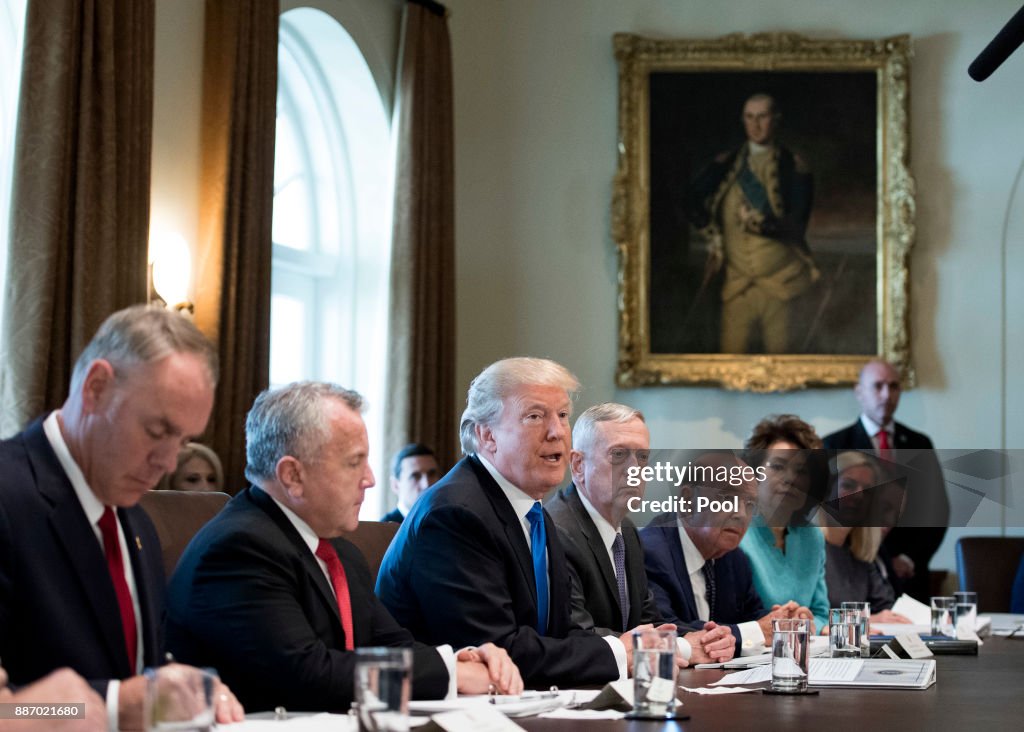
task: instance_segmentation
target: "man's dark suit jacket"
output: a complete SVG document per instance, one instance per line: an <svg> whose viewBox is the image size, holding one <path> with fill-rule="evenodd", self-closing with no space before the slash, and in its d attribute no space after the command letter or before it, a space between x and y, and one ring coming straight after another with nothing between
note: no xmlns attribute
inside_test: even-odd
<svg viewBox="0 0 1024 732"><path fill-rule="evenodd" d="M621 527L625 550L626 573L630 607L629 616L623 625L619 603L617 580L605 546L596 526L583 504L576 486L572 484L551 498L545 507L557 526L564 544L568 560L578 582L578 592L573 596L572 622L586 629L592 628L600 635L621 635L622 631L647 623L661 624L661 617L649 588L644 567L643 552L635 525L626 516Z"/></svg>
<svg viewBox="0 0 1024 732"><path fill-rule="evenodd" d="M907 502L898 526L887 535L880 549L880 556L887 565L888 572L897 594L905 592L924 602L929 600L930 595L928 563L942 542L949 520L949 503L941 468L935 455L932 441L925 435L895 421L894 428L893 462L897 464L896 472L907 475ZM824 448L836 450L853 449L874 452L874 446L860 419L855 423L824 438ZM915 576L902 583L892 570L891 559L904 553L914 561Z"/></svg>
<svg viewBox="0 0 1024 732"><path fill-rule="evenodd" d="M398 507L385 514L380 520L382 522L392 522L401 524L405 518Z"/></svg>
<svg viewBox="0 0 1024 732"><path fill-rule="evenodd" d="M502 490L475 456L460 461L448 474L417 500L385 555L378 577L377 592L398 621L411 630L417 639L428 643L450 643L457 647L490 641L506 649L530 686L597 684L619 677L613 653L605 640L570 623L570 570L553 521L545 516L550 592L547 636L537 633L537 600L532 560L522 524Z"/></svg>
<svg viewBox="0 0 1024 732"><path fill-rule="evenodd" d="M69 666L84 677L103 697L109 680L127 678L135 674L128 661L118 603L104 553L69 480L44 433L41 420L0 445L0 657L13 685L27 684L60 667ZM160 543L150 520L140 507L118 509L137 589L143 644L141 651L144 665L156 665L161 658L160 622L163 610L164 584Z"/></svg>
<svg viewBox="0 0 1024 732"><path fill-rule="evenodd" d="M291 522L263 490L249 487L234 499L190 541L168 585L167 646L178 660L200 666L213 666L249 712L271 709L279 705L298 711L348 711L353 695L356 654L345 650L345 638L334 594L323 571ZM411 634L399 626L374 595L366 561L355 546L341 538L332 540L345 569L351 600L355 647L384 646L413 646L413 695L420 698L442 698L448 689L448 675L443 660L434 648L414 643Z"/></svg>
<svg viewBox="0 0 1024 732"><path fill-rule="evenodd" d="M703 624L699 617L674 515L662 515L640 531L648 580L661 614L667 622L681 625ZM729 626L736 640L736 656L741 655L742 641L737 625L743 622L756 621L766 614L762 601L754 587L749 561L744 553L738 548L715 560L714 573L716 584L715 608L711 608L711 621Z"/></svg>

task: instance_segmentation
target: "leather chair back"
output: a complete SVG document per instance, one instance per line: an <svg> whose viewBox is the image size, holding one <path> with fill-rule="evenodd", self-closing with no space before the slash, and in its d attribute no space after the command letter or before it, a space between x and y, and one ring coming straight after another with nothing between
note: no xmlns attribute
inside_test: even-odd
<svg viewBox="0 0 1024 732"><path fill-rule="evenodd" d="M353 532L344 533L343 537L354 544L363 554L369 566L372 578L375 583L383 557L401 524L390 522L366 521L360 521L357 529Z"/></svg>
<svg viewBox="0 0 1024 732"><path fill-rule="evenodd" d="M199 529L217 514L231 498L228 494L219 492L193 492L169 490L153 490L144 495L140 503L153 522L162 546L164 570L167 578L171 576L186 546Z"/></svg>
<svg viewBox="0 0 1024 732"><path fill-rule="evenodd" d="M956 543L956 558L960 591L977 591L979 610L986 612L1010 612L1012 587L1021 558L1024 553L1024 537L962 537Z"/></svg>

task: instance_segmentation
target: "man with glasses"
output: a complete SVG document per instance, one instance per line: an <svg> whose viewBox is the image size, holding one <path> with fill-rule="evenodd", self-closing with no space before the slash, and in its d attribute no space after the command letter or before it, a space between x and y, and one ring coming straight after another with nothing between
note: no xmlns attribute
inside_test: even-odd
<svg viewBox="0 0 1024 732"><path fill-rule="evenodd" d="M590 408L580 416L574 427L570 466L573 482L551 499L546 506L565 545L573 578L572 621L603 636L616 635L642 624L660 624L662 620L647 582L642 549L635 525L627 515L630 498L643 497L644 486L640 480L627 480L627 470L632 466L644 467L650 456L649 432L641 412L624 405L605 402ZM696 663L729 660L733 655L735 643L728 628L709 623L686 623L688 630L680 643L680 660Z"/></svg>
<svg viewBox="0 0 1024 732"><path fill-rule="evenodd" d="M681 487L681 505L689 508L677 515L664 514L640 531L649 583L661 615L669 622L684 624L711 620L729 628L735 638L735 655L756 655L764 652L765 639L771 637L771 622L773 618L810 617L810 611L791 601L766 612L761 599L755 590L749 561L739 546L757 506L757 483L741 478L749 466L730 452L714 452L701 455L693 464L692 476L716 476L711 480L694 480ZM695 510L701 496L710 500L707 504L724 510Z"/></svg>

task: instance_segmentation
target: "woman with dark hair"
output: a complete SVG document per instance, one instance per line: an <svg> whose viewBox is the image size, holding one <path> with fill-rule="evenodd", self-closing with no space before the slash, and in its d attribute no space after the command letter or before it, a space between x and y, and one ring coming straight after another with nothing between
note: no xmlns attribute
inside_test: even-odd
<svg viewBox="0 0 1024 732"><path fill-rule="evenodd" d="M792 600L807 614L812 615L817 628L822 629L827 625L828 593L825 578L825 551L822 533L809 521L828 491L828 466L820 439L810 425L793 415L769 416L759 422L746 442L747 462L766 477L758 485L758 511L740 545L750 560L756 589L765 604L782 606Z"/></svg>

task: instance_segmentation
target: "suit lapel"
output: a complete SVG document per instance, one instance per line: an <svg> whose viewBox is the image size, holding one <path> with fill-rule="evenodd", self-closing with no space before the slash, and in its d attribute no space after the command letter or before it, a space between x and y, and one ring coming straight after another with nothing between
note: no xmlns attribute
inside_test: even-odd
<svg viewBox="0 0 1024 732"><path fill-rule="evenodd" d="M337 623L340 635L344 637L336 598L333 590L315 557L290 520L284 514L269 495L257 487L246 488L249 499L268 515L294 549L305 571L316 587L322 600Z"/></svg>
<svg viewBox="0 0 1024 732"><path fill-rule="evenodd" d="M608 549L604 544L597 528L583 504L576 489L575 485L570 485L566 492L566 500L576 517L582 528L583 533L586 537L589 549L600 571L605 583L605 589L614 607L618 607L618 588L613 568L608 556Z"/></svg>
<svg viewBox="0 0 1024 732"><path fill-rule="evenodd" d="M126 538L129 557L135 582L141 617L136 620L142 624L142 640L143 646L140 650L145 666L154 665L163 661L158 656L160 647L159 638L160 606L161 588L155 584L165 582L162 571L155 575L146 565L146 556L143 552L153 552L158 550L158 546L147 547L141 539L133 517L134 510L118 509L118 515ZM160 560L149 565L163 568Z"/></svg>
<svg viewBox="0 0 1024 732"><path fill-rule="evenodd" d="M26 451L36 476L41 493L52 505L49 521L55 542L63 548L68 564L85 600L82 604L89 607L112 668L116 669L122 678L134 674L134 670L129 668L123 633L119 622L120 610L102 549L70 482L44 434L40 421L25 432Z"/></svg>
<svg viewBox="0 0 1024 732"><path fill-rule="evenodd" d="M858 419L853 426L853 438L849 447L853 449L870 450L875 450L871 437L864 428L862 420Z"/></svg>
<svg viewBox="0 0 1024 732"><path fill-rule="evenodd" d="M675 525L670 527L662 527L669 547L675 573L679 580L688 617L699 619L690 577L686 564L681 542L678 532L679 528Z"/></svg>
<svg viewBox="0 0 1024 732"><path fill-rule="evenodd" d="M532 556L525 537L522 521L516 514L504 493L487 470L477 458L470 456L464 459L474 472L494 510L495 514L503 524L503 529L508 545L512 547L521 570L524 583L529 586L535 608L537 603L536 588ZM552 541L552 532L557 529L549 519L545 510L545 526L549 548ZM551 563L549 558L549 577Z"/></svg>

